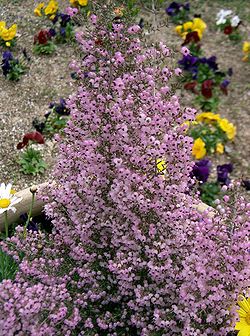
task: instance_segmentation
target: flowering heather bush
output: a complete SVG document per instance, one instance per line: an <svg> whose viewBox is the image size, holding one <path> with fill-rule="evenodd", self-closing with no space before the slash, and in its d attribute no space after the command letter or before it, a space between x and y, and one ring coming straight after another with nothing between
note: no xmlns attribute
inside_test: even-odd
<svg viewBox="0 0 250 336"><path fill-rule="evenodd" d="M105 336L224 335L233 328L232 312L238 293L249 284L249 244L247 237L249 226L247 220L250 206L238 197L233 212L221 203L217 215L212 219L205 213L199 214L193 206L196 201L190 194L189 188L190 182L192 140L185 134L186 128L184 121L194 119L194 110L181 108L178 99L173 93L175 82L175 72L171 65L171 53L163 43L145 50L140 42L141 32L140 27L128 25L126 12L122 20L111 23L113 12L100 7L100 14L96 3L96 15L90 15L92 26L77 37L85 56L80 64L74 64L74 69L82 79L82 85L67 103L72 113L65 131L66 137L60 144L60 155L54 174L55 183L48 190L46 213L53 219L54 230L47 240L44 234L31 232L26 237L22 228L18 228L16 236L10 239L12 244L3 246L21 265L15 281L6 280L0 286L0 329L3 335L101 335ZM165 170L156 169L159 158L165 161Z"/></svg>

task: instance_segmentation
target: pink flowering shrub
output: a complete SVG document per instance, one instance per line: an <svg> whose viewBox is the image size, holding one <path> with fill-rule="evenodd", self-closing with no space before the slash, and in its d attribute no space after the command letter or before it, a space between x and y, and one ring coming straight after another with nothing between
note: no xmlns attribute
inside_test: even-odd
<svg viewBox="0 0 250 336"><path fill-rule="evenodd" d="M150 336L180 335L185 336L226 335L233 327L234 304L238 294L249 285L249 222L250 206L240 197L229 196L219 206L213 219L206 212L201 214L192 206L199 201L190 192L192 163L191 159L192 141L185 133L187 128L183 122L194 119L194 110L181 107L174 90L177 79L170 51L162 42L151 48L142 48L140 26L128 26L125 14L123 19L110 24L110 13L103 8L99 14L96 7L97 15L90 16L92 27L77 36L84 54L83 60L73 67L83 81L76 94L70 97L68 105L71 111L71 118L65 131L66 137L60 141L60 155L54 173L54 182L48 189L46 212L53 220L54 230L48 238L39 233L29 233L26 238L21 227L5 247L21 265L14 282L7 280L0 284L0 335L23 335ZM163 165L159 170L159 159ZM234 202L234 209L230 206L230 202Z"/></svg>

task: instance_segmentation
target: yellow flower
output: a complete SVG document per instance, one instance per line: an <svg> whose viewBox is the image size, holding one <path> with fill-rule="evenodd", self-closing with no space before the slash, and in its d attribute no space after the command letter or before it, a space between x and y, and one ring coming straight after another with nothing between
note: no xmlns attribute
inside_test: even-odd
<svg viewBox="0 0 250 336"><path fill-rule="evenodd" d="M250 53L250 42L246 41L244 41L242 50L244 54L245 53Z"/></svg>
<svg viewBox="0 0 250 336"><path fill-rule="evenodd" d="M216 148L216 153L223 154L224 152L224 148L223 144L219 143L217 143Z"/></svg>
<svg viewBox="0 0 250 336"><path fill-rule="evenodd" d="M6 23L4 21L0 21L0 34L1 32L1 31L5 29Z"/></svg>
<svg viewBox="0 0 250 336"><path fill-rule="evenodd" d="M238 336L249 336L250 334L250 298L246 299L245 297L241 295L239 298L238 303L240 309L238 310L237 311L239 315L240 321L236 323L235 328L235 330L239 331Z"/></svg>
<svg viewBox="0 0 250 336"><path fill-rule="evenodd" d="M41 18L42 14L41 9L44 8L45 4L43 1L42 3L38 4L38 6L34 9L34 13L36 16L40 16Z"/></svg>
<svg viewBox="0 0 250 336"><path fill-rule="evenodd" d="M10 47L11 45L11 43L9 42L7 42L5 43L7 47Z"/></svg>
<svg viewBox="0 0 250 336"><path fill-rule="evenodd" d="M58 2L54 0L50 0L46 8L45 9L45 15L52 15L56 13L58 9Z"/></svg>
<svg viewBox="0 0 250 336"><path fill-rule="evenodd" d="M175 31L184 39L185 39L187 34L190 32L196 31L198 33L199 39L201 39L204 31L206 28L207 27L205 22L202 19L198 18L194 18L193 21L189 21L184 23L183 25L179 25L175 27Z"/></svg>
<svg viewBox="0 0 250 336"><path fill-rule="evenodd" d="M243 58L242 59L243 61L247 61L249 60L250 50L250 42L246 41L244 41L242 49L243 53L245 54Z"/></svg>
<svg viewBox="0 0 250 336"><path fill-rule="evenodd" d="M88 0L78 0L79 5L82 6L87 6L88 4Z"/></svg>
<svg viewBox="0 0 250 336"><path fill-rule="evenodd" d="M197 159L201 159L206 155L206 151L205 144L201 138L197 138L194 142L193 148L192 149L192 153L196 160Z"/></svg>
<svg viewBox="0 0 250 336"><path fill-rule="evenodd" d="M193 20L193 24L192 31L197 31L198 35L201 40L203 33L207 26L205 22L202 19L198 18L194 18Z"/></svg>
<svg viewBox="0 0 250 336"><path fill-rule="evenodd" d="M5 41L9 41L13 39L16 35L17 29L17 25L15 24L13 24L8 30L5 26L5 22L2 26L0 22L0 37Z"/></svg>
<svg viewBox="0 0 250 336"><path fill-rule="evenodd" d="M226 119L220 119L218 122L218 123L220 127L226 134L229 140L233 140L236 134L236 127Z"/></svg>
<svg viewBox="0 0 250 336"><path fill-rule="evenodd" d="M71 2L69 3L75 6L79 5L82 6L87 6L88 4L88 0L68 0Z"/></svg>
<svg viewBox="0 0 250 336"><path fill-rule="evenodd" d="M78 4L78 0L69 0L71 5L77 6Z"/></svg>
<svg viewBox="0 0 250 336"><path fill-rule="evenodd" d="M157 159L156 162L156 166L159 173L164 173L164 172L166 169L166 162L162 159Z"/></svg>
<svg viewBox="0 0 250 336"><path fill-rule="evenodd" d="M196 121L201 122L205 122L210 123L215 121L219 121L220 120L220 116L221 115L210 112L205 112L198 114L196 118Z"/></svg>

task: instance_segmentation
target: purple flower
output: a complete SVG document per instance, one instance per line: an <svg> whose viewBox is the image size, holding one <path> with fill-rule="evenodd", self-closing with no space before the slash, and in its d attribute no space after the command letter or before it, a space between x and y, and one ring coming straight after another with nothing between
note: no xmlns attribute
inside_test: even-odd
<svg viewBox="0 0 250 336"><path fill-rule="evenodd" d="M171 3L166 9L166 13L170 16L174 16L179 12L181 5L174 1L174 2Z"/></svg>
<svg viewBox="0 0 250 336"><path fill-rule="evenodd" d="M229 185L230 181L229 176L228 176L233 170L233 166L230 162L229 164L219 165L217 167L217 181L222 184L225 185Z"/></svg>
<svg viewBox="0 0 250 336"><path fill-rule="evenodd" d="M61 27L60 30L60 34L62 37L66 37L66 29L63 27Z"/></svg>
<svg viewBox="0 0 250 336"><path fill-rule="evenodd" d="M225 79L221 82L220 87L221 91L226 95L228 94L228 92L227 88L230 83L230 81L226 79Z"/></svg>
<svg viewBox="0 0 250 336"><path fill-rule="evenodd" d="M12 66L11 61L15 61L14 60L12 53L10 51L7 51L3 52L3 57L1 67L2 67L3 75L6 77L11 70ZM17 60L16 63L18 63Z"/></svg>
<svg viewBox="0 0 250 336"><path fill-rule="evenodd" d="M250 189L250 180L242 180L242 184L245 189L249 191Z"/></svg>
<svg viewBox="0 0 250 336"><path fill-rule="evenodd" d="M59 18L59 14L57 12L53 20L52 21L53 24L56 24Z"/></svg>
<svg viewBox="0 0 250 336"><path fill-rule="evenodd" d="M184 70L189 71L195 74L197 74L198 70L197 68L198 64L198 62L197 64L198 59L197 57L190 55L186 55L188 56L183 56L183 57L178 63L183 69Z"/></svg>
<svg viewBox="0 0 250 336"><path fill-rule="evenodd" d="M189 3L187 3L183 5L178 3L174 1L174 2L171 3L166 9L166 13L170 16L174 16L178 14L181 10L184 10L189 11L190 7Z"/></svg>
<svg viewBox="0 0 250 336"><path fill-rule="evenodd" d="M53 37L56 35L56 30L54 28L50 28L49 31L50 36Z"/></svg>
<svg viewBox="0 0 250 336"><path fill-rule="evenodd" d="M67 107L66 108L66 103L65 99L61 98L60 97L60 102L59 104L55 104L54 107L55 112L60 115L69 115L70 113Z"/></svg>
<svg viewBox="0 0 250 336"><path fill-rule="evenodd" d="M191 176L193 176L199 181L203 183L207 181L210 173L211 162L207 159L203 159L195 163Z"/></svg>
<svg viewBox="0 0 250 336"><path fill-rule="evenodd" d="M234 69L230 68L228 70L228 75L231 77L233 74L233 70Z"/></svg>
<svg viewBox="0 0 250 336"><path fill-rule="evenodd" d="M226 88L227 88L227 87L230 83L230 81L226 79L224 79L220 85L222 86L220 87Z"/></svg>
<svg viewBox="0 0 250 336"><path fill-rule="evenodd" d="M38 223L37 223L32 219L30 219L28 224L27 229L34 232L38 232ZM26 223L28 219L28 217L27 213L22 214L20 215L20 219L21 219L23 223Z"/></svg>
<svg viewBox="0 0 250 336"><path fill-rule="evenodd" d="M211 70L216 71L218 68L218 66L216 62L216 56L212 56L208 58L204 57L199 59L199 62L205 64L207 64Z"/></svg>
<svg viewBox="0 0 250 336"><path fill-rule="evenodd" d="M66 27L67 23L71 21L71 19L70 15L62 13L60 14L61 20L61 25L62 27Z"/></svg>

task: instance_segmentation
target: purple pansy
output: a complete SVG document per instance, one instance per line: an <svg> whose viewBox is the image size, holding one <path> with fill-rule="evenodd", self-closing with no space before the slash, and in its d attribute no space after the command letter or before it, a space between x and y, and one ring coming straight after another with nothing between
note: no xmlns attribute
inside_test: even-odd
<svg viewBox="0 0 250 336"><path fill-rule="evenodd" d="M14 58L11 52L10 51L7 51L3 52L3 57L1 67L2 67L3 75L5 76L9 75L8 74L11 70L12 66L10 62L14 60Z"/></svg>
<svg viewBox="0 0 250 336"><path fill-rule="evenodd" d="M189 3L183 4L185 5L175 2L176 1L172 2L166 9L166 13L170 16L174 16L177 15L180 11L181 10L185 9L183 10L189 11L190 7Z"/></svg>
<svg viewBox="0 0 250 336"><path fill-rule="evenodd" d="M210 173L211 163L208 159L204 159L197 162L195 162L195 164L193 168L192 173L191 175L195 177L198 181L203 183L207 181Z"/></svg>
<svg viewBox="0 0 250 336"><path fill-rule="evenodd" d="M230 162L229 164L218 165L217 168L217 181L221 184L225 185L229 185L230 181L229 176L228 176L233 170L233 166Z"/></svg>
<svg viewBox="0 0 250 336"><path fill-rule="evenodd" d="M61 20L61 25L62 27L66 27L67 23L71 21L71 17L67 14L62 13L60 14Z"/></svg>
<svg viewBox="0 0 250 336"><path fill-rule="evenodd" d="M207 64L211 70L216 71L218 68L218 66L216 62L216 56L212 56L208 58L204 57L200 58L199 61L200 63Z"/></svg>

